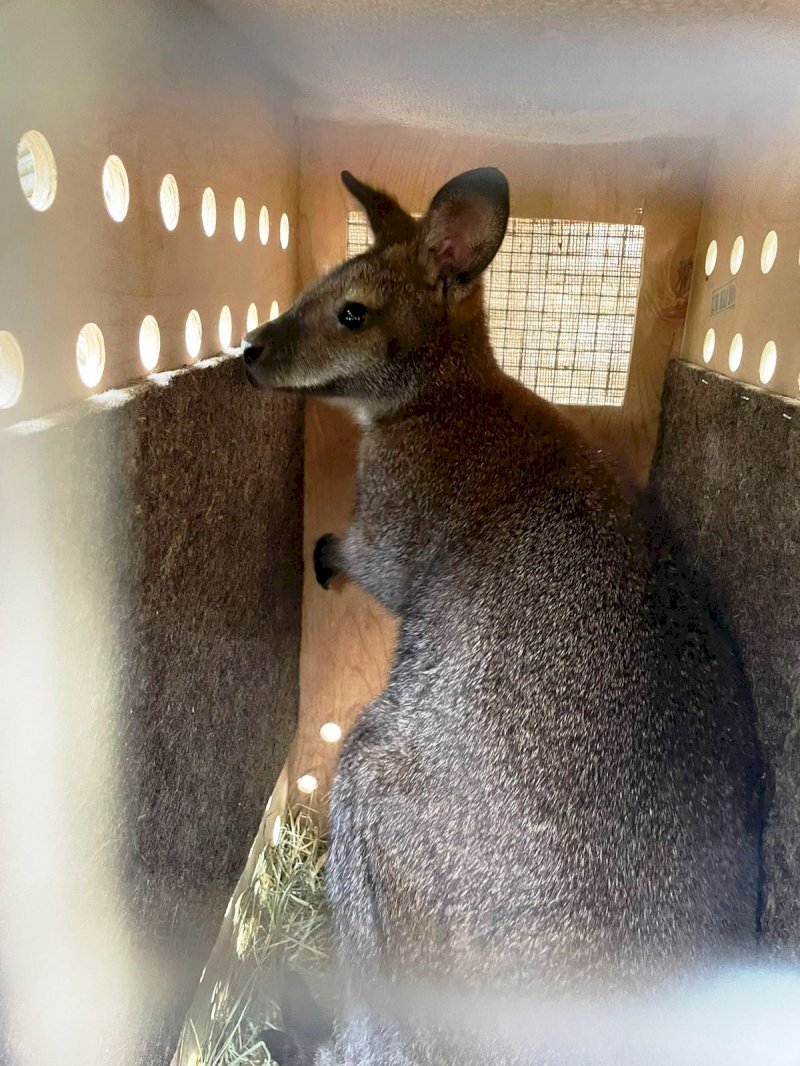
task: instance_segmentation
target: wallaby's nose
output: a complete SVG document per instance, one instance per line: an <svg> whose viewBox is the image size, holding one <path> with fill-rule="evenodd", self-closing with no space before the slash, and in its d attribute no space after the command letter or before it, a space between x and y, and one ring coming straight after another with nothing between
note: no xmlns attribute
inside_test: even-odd
<svg viewBox="0 0 800 1066"><path fill-rule="evenodd" d="M247 378L254 386L262 388L279 387L281 378L291 358L296 327L291 316L288 312L274 320L263 324L245 335L242 340L242 358Z"/></svg>
<svg viewBox="0 0 800 1066"><path fill-rule="evenodd" d="M264 345L253 344L245 340L243 344L242 358L247 366L251 366L258 361L264 351Z"/></svg>

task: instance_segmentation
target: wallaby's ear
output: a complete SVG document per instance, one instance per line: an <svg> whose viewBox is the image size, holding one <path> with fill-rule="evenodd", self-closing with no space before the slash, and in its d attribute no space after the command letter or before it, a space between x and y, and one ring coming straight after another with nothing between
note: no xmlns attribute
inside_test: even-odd
<svg viewBox="0 0 800 1066"><path fill-rule="evenodd" d="M416 233L417 225L414 219L398 205L396 201L388 195L359 181L349 171L342 171L341 178L343 183L348 190L361 204L366 212L377 243L383 245L403 243L412 240Z"/></svg>
<svg viewBox="0 0 800 1066"><path fill-rule="evenodd" d="M509 187L505 176L495 168L480 168L460 174L443 186L435 196L425 217L421 220L418 241L418 256L428 281L432 285L442 282L448 297L457 300L466 295L471 284L493 260L504 238L509 214Z"/></svg>

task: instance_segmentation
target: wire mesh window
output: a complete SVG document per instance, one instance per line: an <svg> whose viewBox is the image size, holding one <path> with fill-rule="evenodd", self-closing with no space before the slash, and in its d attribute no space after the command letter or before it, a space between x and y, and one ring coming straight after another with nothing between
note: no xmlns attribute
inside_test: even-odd
<svg viewBox="0 0 800 1066"><path fill-rule="evenodd" d="M644 229L640 225L562 220L510 218L505 241L485 276L485 295L489 326L496 357L504 369L547 400L563 404L620 406L624 399L632 346L643 259ZM361 212L350 212L347 221L348 256L367 250L372 239L368 221Z"/></svg>

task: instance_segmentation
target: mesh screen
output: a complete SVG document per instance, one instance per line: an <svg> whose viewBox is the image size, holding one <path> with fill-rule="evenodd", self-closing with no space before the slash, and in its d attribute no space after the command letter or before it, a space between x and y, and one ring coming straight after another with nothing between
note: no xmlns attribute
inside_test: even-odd
<svg viewBox="0 0 800 1066"><path fill-rule="evenodd" d="M363 212L352 211L347 214L347 258L364 253L370 246L373 240L372 233L367 217Z"/></svg>
<svg viewBox="0 0 800 1066"><path fill-rule="evenodd" d="M640 225L541 219L510 218L504 243L485 275L485 296L489 326L496 356L502 368L543 397L555 403L618 406L623 403L630 360L643 258L644 230ZM373 238L365 214L351 211L347 219L347 255L359 254L368 248Z"/></svg>

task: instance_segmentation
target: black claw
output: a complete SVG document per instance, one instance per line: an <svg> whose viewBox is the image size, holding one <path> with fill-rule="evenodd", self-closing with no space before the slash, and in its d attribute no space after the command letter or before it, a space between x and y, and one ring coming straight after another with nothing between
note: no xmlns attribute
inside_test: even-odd
<svg viewBox="0 0 800 1066"><path fill-rule="evenodd" d="M334 554L338 538L332 534L325 534L316 541L313 557L315 576L317 581L321 587L328 590L330 582L339 572L333 561Z"/></svg>
<svg viewBox="0 0 800 1066"><path fill-rule="evenodd" d="M258 1035L258 1041L264 1044L267 1049L271 1060L279 1066L289 1066L288 1062L287 1047L287 1039L286 1034L279 1030L271 1029L265 1029Z"/></svg>
<svg viewBox="0 0 800 1066"><path fill-rule="evenodd" d="M328 1007L320 1005L312 994L305 977L294 971L289 970L281 973L276 991L276 996L282 1020L283 1029L265 1029L259 1035L259 1041L265 1045L271 1060L279 1066L313 1066L320 1046L331 1040L333 1025L333 1015Z"/></svg>

